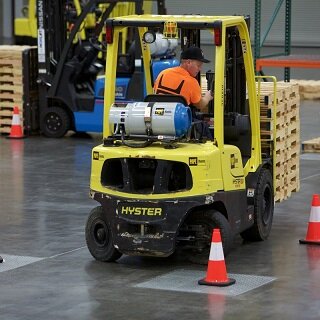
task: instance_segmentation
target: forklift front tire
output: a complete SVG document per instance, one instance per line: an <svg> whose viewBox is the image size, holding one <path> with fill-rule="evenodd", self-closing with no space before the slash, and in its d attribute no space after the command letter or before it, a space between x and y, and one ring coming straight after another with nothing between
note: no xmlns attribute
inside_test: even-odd
<svg viewBox="0 0 320 320"><path fill-rule="evenodd" d="M191 219L187 222L191 225L201 226L202 231L199 232L202 234L196 235L197 241L202 241L206 239L205 247L200 250L191 250L188 256L188 260L193 263L200 264L207 264L208 262L210 249L211 245L212 235L213 229L217 228L220 229L224 254L226 257L232 249L233 241L233 236L230 225L228 221L223 214L217 211L213 210L207 210L209 211L198 212L190 217Z"/></svg>
<svg viewBox="0 0 320 320"><path fill-rule="evenodd" d="M111 262L115 261L120 258L122 254L114 247L111 229L106 219L102 206L98 206L92 210L88 219L86 225L85 233L87 246L91 254L96 260L106 262Z"/></svg>
<svg viewBox="0 0 320 320"><path fill-rule="evenodd" d="M69 129L70 127L70 118L68 114L63 108L59 107L52 107L51 109L50 107L42 117L40 125L40 129L43 134L47 137L52 138L60 138L64 136Z"/></svg>
<svg viewBox="0 0 320 320"><path fill-rule="evenodd" d="M274 198L272 178L270 170L266 168L262 168L260 172L256 189L255 193L254 208L254 225L250 228L241 233L242 239L249 241L262 241L267 239L270 233L272 225L273 218L274 204Z"/></svg>

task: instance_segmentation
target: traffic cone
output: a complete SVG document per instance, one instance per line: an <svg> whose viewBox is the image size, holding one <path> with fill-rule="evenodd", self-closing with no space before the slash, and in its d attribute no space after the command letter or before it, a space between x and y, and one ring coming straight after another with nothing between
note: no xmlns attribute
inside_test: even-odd
<svg viewBox="0 0 320 320"><path fill-rule="evenodd" d="M221 240L220 229L213 229L212 240L208 265L206 278L204 278L198 281L198 285L222 286L227 286L231 285L235 283L235 279L228 278L226 270L226 265L225 265L223 249Z"/></svg>
<svg viewBox="0 0 320 320"><path fill-rule="evenodd" d="M302 240L299 240L300 244L316 244L320 245L320 202L319 195L315 194L313 196L311 209L308 227L306 238Z"/></svg>
<svg viewBox="0 0 320 320"><path fill-rule="evenodd" d="M23 134L23 130L21 126L21 124L19 112L19 109L16 105L14 108L12 120L11 130L9 136L7 136L7 138L11 138L18 139L25 138L25 136Z"/></svg>

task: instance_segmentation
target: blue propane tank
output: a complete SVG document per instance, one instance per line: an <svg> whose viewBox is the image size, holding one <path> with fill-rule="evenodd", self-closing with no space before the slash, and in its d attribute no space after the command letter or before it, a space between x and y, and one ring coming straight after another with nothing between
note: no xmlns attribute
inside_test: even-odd
<svg viewBox="0 0 320 320"><path fill-rule="evenodd" d="M118 134L120 127L124 128L126 135L146 135L151 133L156 136L170 136L179 138L186 135L191 126L192 116L190 108L180 103L176 103L158 102L154 103L146 102L136 102L134 103L121 104L117 103L113 104L110 109L109 120L110 126L115 125L115 134Z"/></svg>

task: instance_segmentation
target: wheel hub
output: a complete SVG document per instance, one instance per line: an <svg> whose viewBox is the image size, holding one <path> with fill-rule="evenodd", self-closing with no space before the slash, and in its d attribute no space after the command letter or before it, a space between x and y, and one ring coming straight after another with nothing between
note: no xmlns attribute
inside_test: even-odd
<svg viewBox="0 0 320 320"><path fill-rule="evenodd" d="M62 125L61 120L59 116L55 114L49 114L46 123L47 121L47 125L48 129L52 130L53 131L57 131L61 126Z"/></svg>
<svg viewBox="0 0 320 320"><path fill-rule="evenodd" d="M95 226L94 235L95 240L98 245L103 245L105 244L107 239L107 234L106 229L103 224L99 224Z"/></svg>

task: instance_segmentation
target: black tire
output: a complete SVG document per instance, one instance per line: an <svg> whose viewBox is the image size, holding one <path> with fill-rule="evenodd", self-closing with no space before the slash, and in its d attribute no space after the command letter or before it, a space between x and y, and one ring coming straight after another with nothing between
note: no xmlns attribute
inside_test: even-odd
<svg viewBox="0 0 320 320"><path fill-rule="evenodd" d="M274 207L274 198L272 178L270 170L262 168L259 176L257 186L255 191L254 204L254 225L247 230L241 233L242 239L249 241L262 241L267 239L269 235L271 230L273 217Z"/></svg>
<svg viewBox="0 0 320 320"><path fill-rule="evenodd" d="M47 110L47 111L42 117L40 125L40 129L43 134L47 137L52 138L59 138L63 137L70 128L70 118L67 112L67 111L60 107L52 107Z"/></svg>
<svg viewBox="0 0 320 320"><path fill-rule="evenodd" d="M106 262L111 262L115 261L120 258L122 254L114 247L112 233L109 225L106 219L102 206L98 206L92 210L86 224L85 233L87 246L91 254L96 260Z"/></svg>
<svg viewBox="0 0 320 320"><path fill-rule="evenodd" d="M195 225L199 225L203 227L204 233L201 237L203 244L202 249L194 249L189 252L187 257L190 262L200 264L207 264L208 262L211 245L212 235L213 229L217 228L221 230L220 231L222 242L223 247L224 255L227 256L231 250L233 242L233 237L230 225L227 219L219 212L212 210L208 211L198 212L192 215L188 220L188 224Z"/></svg>

